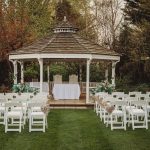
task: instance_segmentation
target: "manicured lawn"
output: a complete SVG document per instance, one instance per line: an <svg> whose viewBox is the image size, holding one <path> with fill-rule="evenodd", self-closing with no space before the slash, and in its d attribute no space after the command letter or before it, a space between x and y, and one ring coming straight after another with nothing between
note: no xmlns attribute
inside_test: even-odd
<svg viewBox="0 0 150 150"><path fill-rule="evenodd" d="M38 132L34 132L28 133L28 125L26 125L24 131L23 129L21 133L13 132L4 133L4 126L0 124L0 150L150 150L150 130L142 129L137 129L134 131L130 128L127 129L127 131L122 130L118 130L112 131L104 125L92 110L51 110L51 111L48 117L48 121L49 127L46 133Z"/></svg>

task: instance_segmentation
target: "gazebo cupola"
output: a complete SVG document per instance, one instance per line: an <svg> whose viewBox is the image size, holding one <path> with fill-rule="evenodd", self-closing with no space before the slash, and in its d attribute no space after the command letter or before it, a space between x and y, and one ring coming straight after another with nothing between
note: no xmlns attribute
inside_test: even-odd
<svg viewBox="0 0 150 150"><path fill-rule="evenodd" d="M64 16L64 20L57 26L53 29L54 31L54 33L59 33L66 32L77 33L75 32L79 29L74 27L67 21L66 16Z"/></svg>

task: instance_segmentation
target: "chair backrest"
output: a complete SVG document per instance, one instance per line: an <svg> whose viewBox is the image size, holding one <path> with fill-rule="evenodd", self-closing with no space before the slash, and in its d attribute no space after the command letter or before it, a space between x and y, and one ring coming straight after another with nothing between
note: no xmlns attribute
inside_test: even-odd
<svg viewBox="0 0 150 150"><path fill-rule="evenodd" d="M131 92L129 92L129 96L132 97L139 97L141 94L141 92L135 91Z"/></svg>
<svg viewBox="0 0 150 150"><path fill-rule="evenodd" d="M5 97L4 93L0 93L0 99L5 99Z"/></svg>
<svg viewBox="0 0 150 150"><path fill-rule="evenodd" d="M94 95L101 97L99 98L106 98L104 97L108 96L108 93L104 92L99 92Z"/></svg>
<svg viewBox="0 0 150 150"><path fill-rule="evenodd" d="M150 94L150 91L147 91L146 94Z"/></svg>
<svg viewBox="0 0 150 150"><path fill-rule="evenodd" d="M111 101L110 103L113 105L122 106L126 106L127 104L127 102L125 101L115 100L117 101Z"/></svg>
<svg viewBox="0 0 150 150"><path fill-rule="evenodd" d="M113 92L112 95L114 97L122 98L123 100L124 96L124 92Z"/></svg>
<svg viewBox="0 0 150 150"><path fill-rule="evenodd" d="M133 101L137 101L138 99L138 97L126 97L125 100L126 101L128 102Z"/></svg>
<svg viewBox="0 0 150 150"><path fill-rule="evenodd" d="M131 105L140 106L146 106L147 104L148 103L144 100L140 100L136 101L131 101Z"/></svg>
<svg viewBox="0 0 150 150"><path fill-rule="evenodd" d="M5 99L0 99L0 103L4 103L8 101Z"/></svg>
<svg viewBox="0 0 150 150"><path fill-rule="evenodd" d="M140 94L138 98L140 99L138 100L145 100L147 97L148 99L147 94Z"/></svg>
<svg viewBox="0 0 150 150"><path fill-rule="evenodd" d="M49 94L45 93L40 93L36 95L30 100L35 102L37 101L38 102L46 102L48 100L47 95Z"/></svg>
<svg viewBox="0 0 150 150"><path fill-rule="evenodd" d="M53 78L54 84L62 84L62 75L54 75Z"/></svg>
<svg viewBox="0 0 150 150"><path fill-rule="evenodd" d="M125 100L128 104L128 105L132 105L131 102L134 101L138 101L138 97L126 97Z"/></svg>
<svg viewBox="0 0 150 150"><path fill-rule="evenodd" d="M111 95L107 96L103 99L108 102L119 100L117 99L119 98L115 98Z"/></svg>
<svg viewBox="0 0 150 150"><path fill-rule="evenodd" d="M70 84L74 84L78 83L78 76L74 74L73 75L69 75L69 82Z"/></svg>
<svg viewBox="0 0 150 150"><path fill-rule="evenodd" d="M145 101L147 102L147 106L150 106L150 98L146 98Z"/></svg>
<svg viewBox="0 0 150 150"><path fill-rule="evenodd" d="M30 102L32 103L28 103L28 107L30 108L35 107L42 107L43 105L43 103L38 103L40 102L36 103L38 102Z"/></svg>
<svg viewBox="0 0 150 150"><path fill-rule="evenodd" d="M6 104L5 102L5 107L22 107L22 103L12 102L7 102Z"/></svg>
<svg viewBox="0 0 150 150"><path fill-rule="evenodd" d="M6 93L6 99L8 100L16 98L18 95L17 93Z"/></svg>
<svg viewBox="0 0 150 150"><path fill-rule="evenodd" d="M4 107L6 102L8 101L5 99L0 99L0 106L3 106Z"/></svg>
<svg viewBox="0 0 150 150"><path fill-rule="evenodd" d="M22 93L22 94L17 96L15 99L21 102L22 101L27 101L29 98L29 94L26 94Z"/></svg>

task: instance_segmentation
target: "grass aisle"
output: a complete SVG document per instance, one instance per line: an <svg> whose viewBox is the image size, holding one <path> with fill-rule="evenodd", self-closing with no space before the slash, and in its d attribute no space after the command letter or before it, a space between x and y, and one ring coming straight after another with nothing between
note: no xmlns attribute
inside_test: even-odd
<svg viewBox="0 0 150 150"><path fill-rule="evenodd" d="M23 129L21 133L13 132L4 133L4 126L0 124L0 150L150 150L150 130L141 129L137 129L134 131L129 128L128 127L127 131L119 130L111 131L110 128L106 128L104 124L100 120L92 110L68 110L52 110L51 111L48 117L48 121L49 127L45 133L39 132L34 132L28 133L28 125L26 125L24 131Z"/></svg>

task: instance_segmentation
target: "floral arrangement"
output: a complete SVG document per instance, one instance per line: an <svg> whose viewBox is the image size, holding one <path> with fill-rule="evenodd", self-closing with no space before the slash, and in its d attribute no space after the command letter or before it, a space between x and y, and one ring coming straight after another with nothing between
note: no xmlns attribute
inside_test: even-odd
<svg viewBox="0 0 150 150"><path fill-rule="evenodd" d="M95 93L102 92L108 92L110 95L114 89L115 89L113 85L111 84L106 80L98 84L97 85L95 88L90 89L90 93L93 95L95 95Z"/></svg>
<svg viewBox="0 0 150 150"><path fill-rule="evenodd" d="M12 88L13 92L18 93L33 92L31 93L37 94L39 92L37 88L33 88L28 85L30 84L21 83L17 83L19 84L14 84Z"/></svg>

